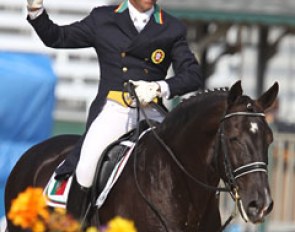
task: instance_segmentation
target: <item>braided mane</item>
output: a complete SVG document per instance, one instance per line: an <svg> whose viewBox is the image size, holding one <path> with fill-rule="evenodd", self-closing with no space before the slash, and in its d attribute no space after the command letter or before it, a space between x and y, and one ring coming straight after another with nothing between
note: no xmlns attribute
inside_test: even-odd
<svg viewBox="0 0 295 232"><path fill-rule="evenodd" d="M209 90L209 89L196 92L195 94L186 99L183 99L182 102L177 105L167 116L162 124L164 128L180 126L186 123L193 117L198 117L198 115L208 110L213 107L217 108L216 107L217 102L225 101L228 94L228 88L221 88L217 89Z"/></svg>
<svg viewBox="0 0 295 232"><path fill-rule="evenodd" d="M187 99L183 99L183 101L181 101L181 105L182 104L186 102L189 102L191 104L198 104L198 102L202 102L204 99L205 98L218 96L223 95L226 93L227 94L229 89L226 87L224 88L216 88L212 90L209 89L197 91L196 93L192 95L188 98Z"/></svg>

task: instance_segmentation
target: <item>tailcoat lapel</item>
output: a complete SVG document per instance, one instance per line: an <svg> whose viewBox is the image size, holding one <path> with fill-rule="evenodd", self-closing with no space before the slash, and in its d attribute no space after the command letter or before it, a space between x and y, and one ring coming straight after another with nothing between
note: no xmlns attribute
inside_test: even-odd
<svg viewBox="0 0 295 232"><path fill-rule="evenodd" d="M127 51L131 51L137 49L142 49L144 48L143 44L148 44L155 36L159 35L162 31L166 29L167 23L163 21L163 17L161 8L157 5L155 5L155 10L148 23L143 30L139 34L136 29L130 17L128 7L128 1L126 0L120 4L115 10L116 15L115 16L115 20L120 29L131 39L131 44L128 46Z"/></svg>
<svg viewBox="0 0 295 232"><path fill-rule="evenodd" d="M128 37L132 39L136 37L139 34L134 25L130 17L128 9L127 9L120 13L116 13L115 16L115 20L117 24L121 31L123 31Z"/></svg>
<svg viewBox="0 0 295 232"><path fill-rule="evenodd" d="M129 51L136 49L141 48L143 44L146 44L153 40L153 38L160 34L161 34L162 31L166 29L167 24L160 24L156 22L154 17L152 16L150 20L143 30L136 36L131 44L128 48L128 52Z"/></svg>

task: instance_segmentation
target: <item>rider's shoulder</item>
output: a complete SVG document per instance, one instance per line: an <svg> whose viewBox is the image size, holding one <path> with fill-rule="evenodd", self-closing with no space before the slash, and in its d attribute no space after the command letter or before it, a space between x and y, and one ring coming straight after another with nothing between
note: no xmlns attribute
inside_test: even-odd
<svg viewBox="0 0 295 232"><path fill-rule="evenodd" d="M98 14L107 13L111 13L115 12L115 11L118 6L116 5L105 5L101 6L98 6L93 8L92 13L100 13Z"/></svg>
<svg viewBox="0 0 295 232"><path fill-rule="evenodd" d="M173 27L173 30L178 30L184 32L186 32L187 28L183 21L182 21L178 18L172 15L166 11L164 10L162 10L162 15L164 23L168 24L172 29Z"/></svg>
<svg viewBox="0 0 295 232"><path fill-rule="evenodd" d="M115 12L116 6L101 6L93 8L90 14L90 16L93 20L93 21L97 23L102 22L108 21L112 19L113 15L114 10Z"/></svg>

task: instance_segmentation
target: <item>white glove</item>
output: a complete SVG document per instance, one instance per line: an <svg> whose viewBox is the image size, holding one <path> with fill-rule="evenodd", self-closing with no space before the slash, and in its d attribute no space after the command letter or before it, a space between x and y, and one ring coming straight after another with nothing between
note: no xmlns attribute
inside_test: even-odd
<svg viewBox="0 0 295 232"><path fill-rule="evenodd" d="M43 7L43 0L27 0L27 6L28 10L35 10L39 9Z"/></svg>
<svg viewBox="0 0 295 232"><path fill-rule="evenodd" d="M160 96L160 85L155 82L137 81L131 81L133 80L129 81L134 84L135 88L135 92L140 102L143 106L145 106L152 101L155 97Z"/></svg>

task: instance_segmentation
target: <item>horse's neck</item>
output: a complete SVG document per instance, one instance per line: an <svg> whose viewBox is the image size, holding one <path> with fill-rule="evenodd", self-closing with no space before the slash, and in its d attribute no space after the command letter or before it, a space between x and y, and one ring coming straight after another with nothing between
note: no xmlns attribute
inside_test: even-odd
<svg viewBox="0 0 295 232"><path fill-rule="evenodd" d="M199 169L203 169L205 170L212 160L212 154L214 150L214 145L220 121L225 111L225 96L221 95L220 97L211 99L204 99L206 100L203 104L189 106L192 109L183 109L183 112L179 109L174 115L170 115L166 122L164 121L160 131L165 141L168 145L175 153L178 159L182 161L184 165L188 165L193 170L196 164L203 164L198 166Z"/></svg>
<svg viewBox="0 0 295 232"><path fill-rule="evenodd" d="M206 204L212 194L205 188L191 179L190 175L204 184L216 187L219 181L219 177L211 167L213 163L214 144L215 142L220 120L224 112L225 105L223 100L216 100L207 105L203 108L194 107L190 109L178 110L167 117L157 130L160 136L172 152L181 165L177 164L171 155L161 147L161 155L158 154L154 145L153 152L156 157L153 161L152 170L150 175L155 176L154 179L161 175L161 181L159 186L163 186L169 192L175 194L171 199L176 199L171 201L176 205L179 203L179 208L183 202L176 202L180 195L185 199L190 199L187 207L190 209L183 209L183 214L190 213L190 217L197 221L199 212L205 212ZM167 197L167 201L171 198ZM158 191L163 193L164 191Z"/></svg>

